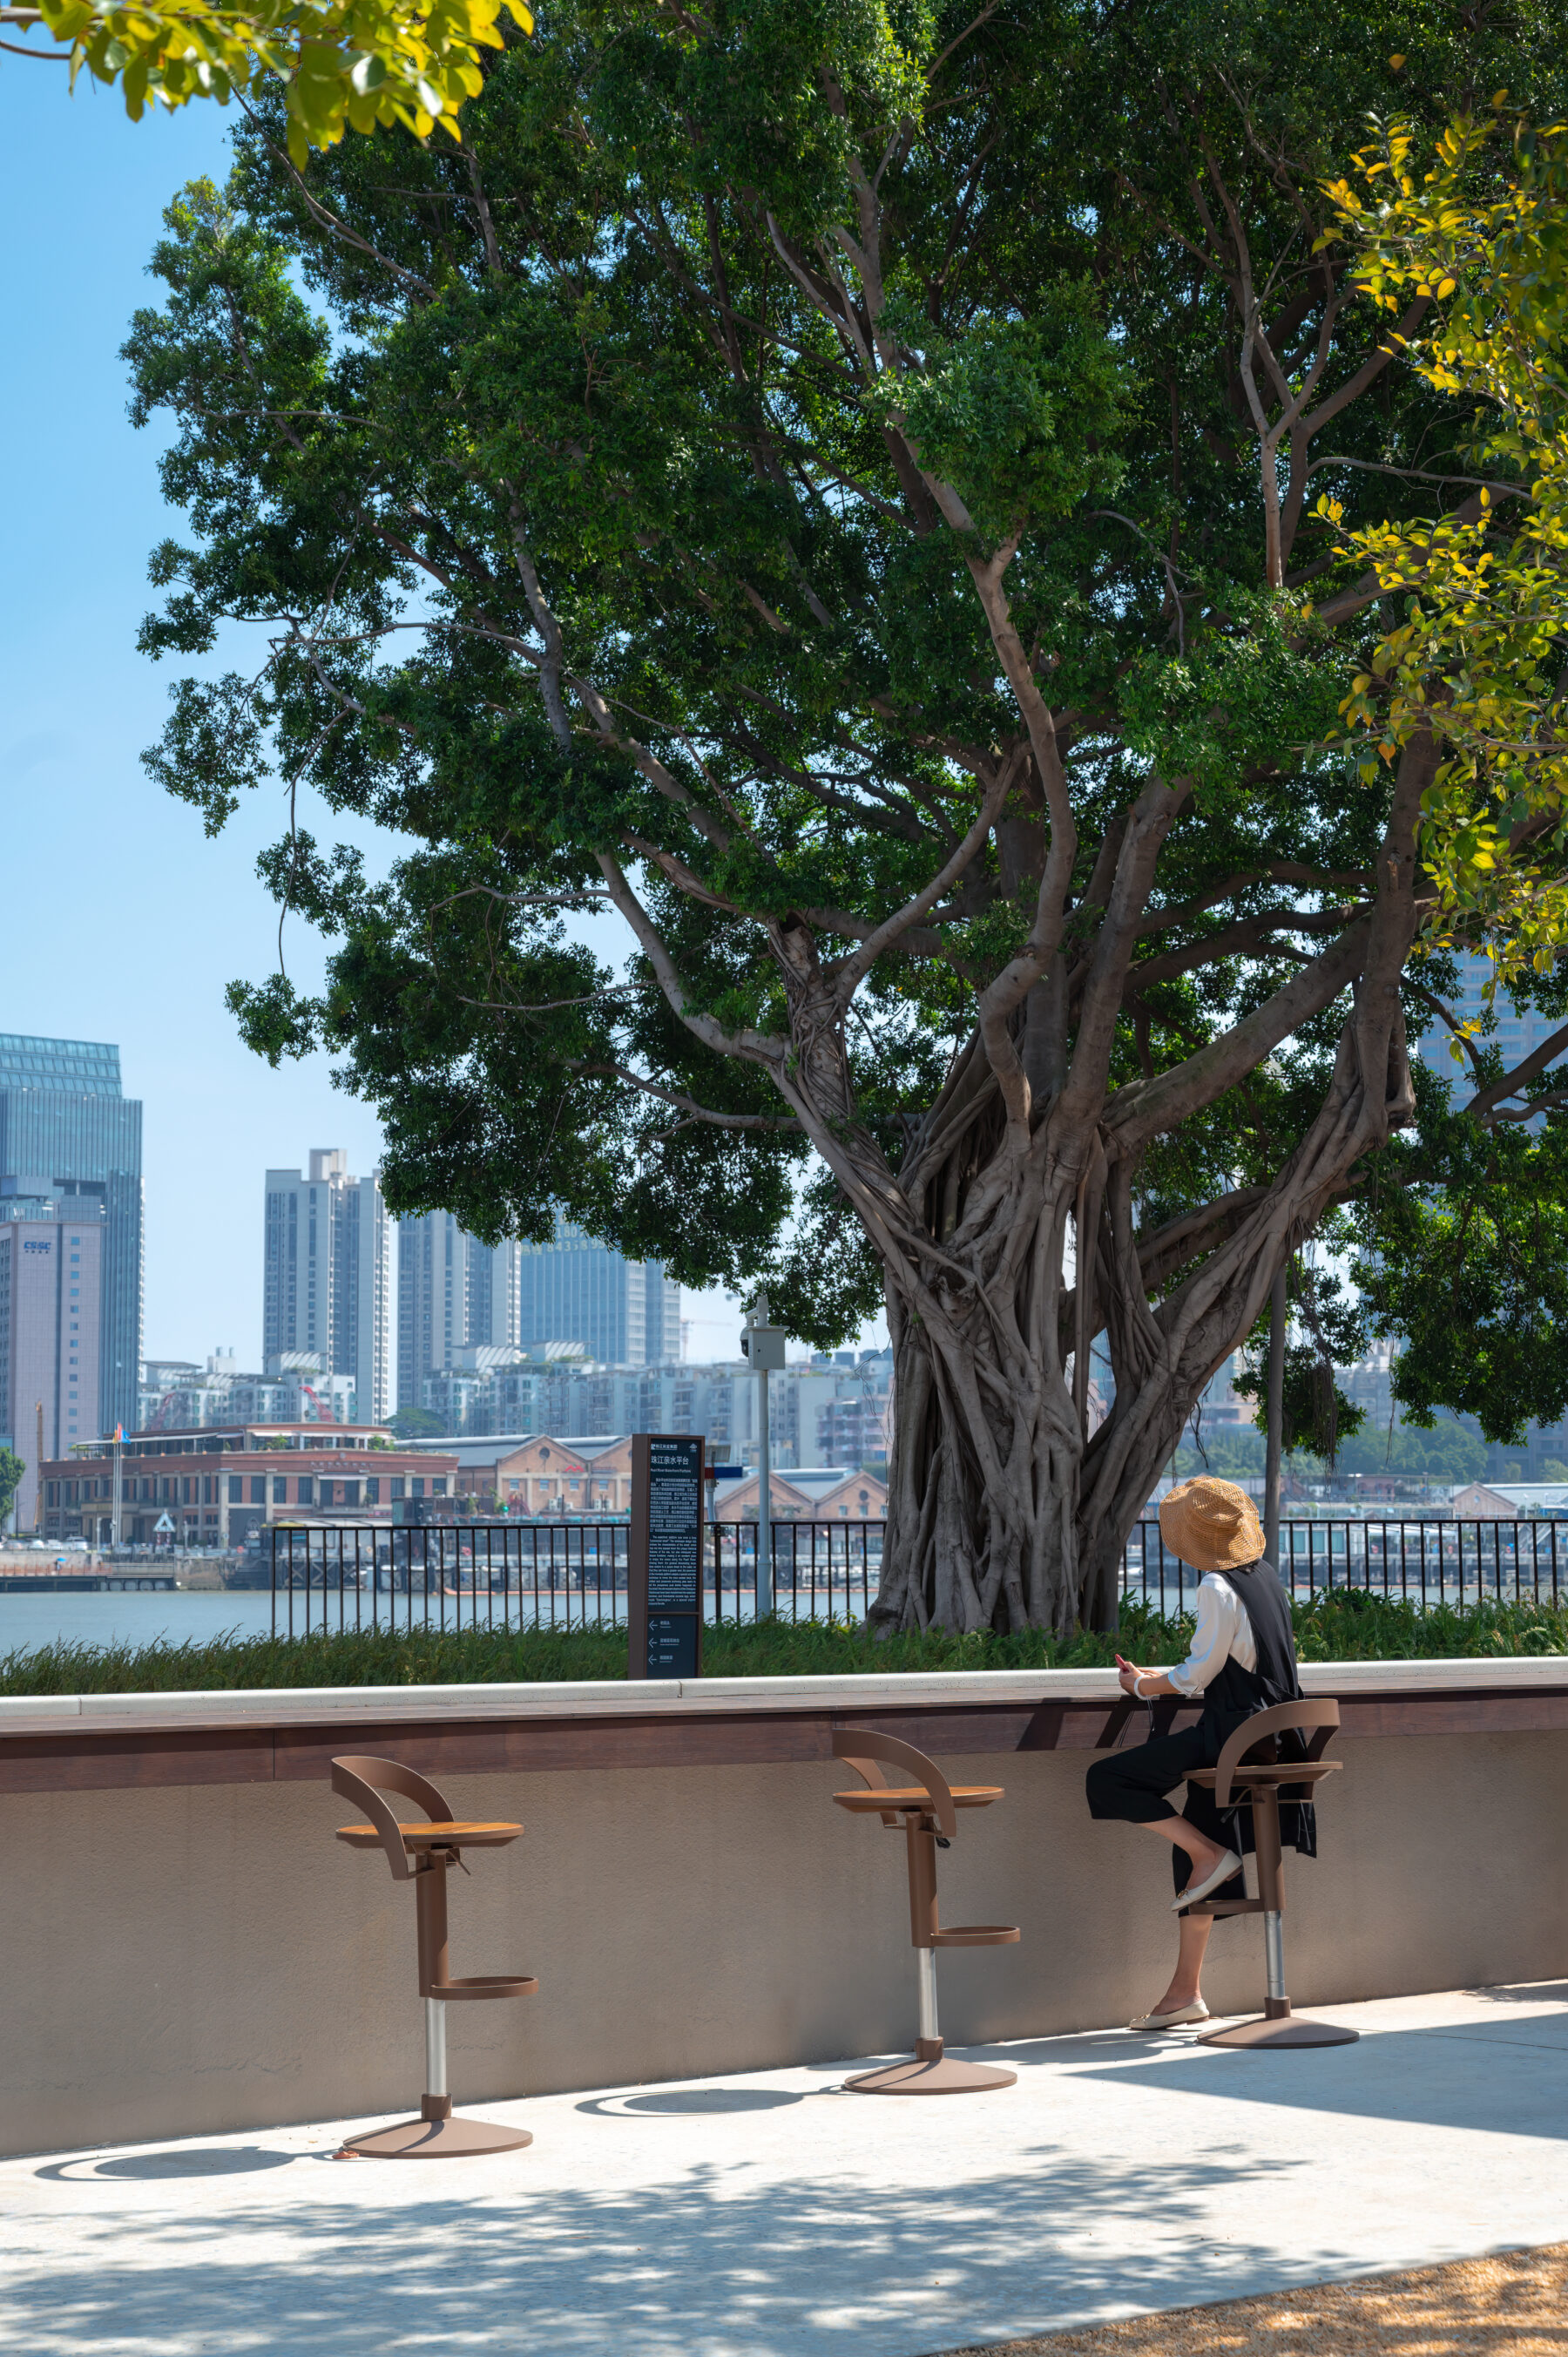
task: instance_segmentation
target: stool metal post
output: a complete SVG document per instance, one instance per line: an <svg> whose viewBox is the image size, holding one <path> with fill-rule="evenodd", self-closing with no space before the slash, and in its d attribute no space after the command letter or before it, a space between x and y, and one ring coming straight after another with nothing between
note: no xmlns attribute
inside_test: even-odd
<svg viewBox="0 0 1568 2357"><path fill-rule="evenodd" d="M939 2024L935 1950L929 1948L916 1949L918 1978L918 2032L917 2053L928 2043L940 2051L941 2043Z"/></svg>
<svg viewBox="0 0 1568 2357"><path fill-rule="evenodd" d="M425 2100L445 2099L449 2113L450 2101L446 2080L446 2002L438 1997L424 1997L425 2040Z"/></svg>

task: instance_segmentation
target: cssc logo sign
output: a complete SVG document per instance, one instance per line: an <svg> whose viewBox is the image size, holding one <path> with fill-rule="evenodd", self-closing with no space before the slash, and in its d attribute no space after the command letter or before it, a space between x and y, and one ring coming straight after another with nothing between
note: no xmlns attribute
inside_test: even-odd
<svg viewBox="0 0 1568 2357"><path fill-rule="evenodd" d="M23 1249L25 1254L48 1254L52 1249L52 1243L48 1241L24 1241Z"/></svg>

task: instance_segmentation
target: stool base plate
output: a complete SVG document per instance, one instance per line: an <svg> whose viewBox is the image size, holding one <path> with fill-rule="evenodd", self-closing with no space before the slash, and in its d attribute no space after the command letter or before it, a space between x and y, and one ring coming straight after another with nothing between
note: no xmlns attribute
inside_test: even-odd
<svg viewBox="0 0 1568 2357"><path fill-rule="evenodd" d="M936 2060L910 2060L847 2079L843 2083L845 2092L896 2095L947 2094L991 2091L1015 2084L1016 2073L991 2066L971 2063L945 2055Z"/></svg>
<svg viewBox="0 0 1568 2357"><path fill-rule="evenodd" d="M478 2120L452 2116L437 2121L415 2118L345 2140L342 2152L360 2158L423 2159L482 2156L525 2147L534 2141L531 2133Z"/></svg>
<svg viewBox="0 0 1568 2357"><path fill-rule="evenodd" d="M1359 2032L1290 2014L1281 2018L1257 2018L1203 2035L1195 2042L1201 2045L1254 2049L1327 2047L1359 2041Z"/></svg>

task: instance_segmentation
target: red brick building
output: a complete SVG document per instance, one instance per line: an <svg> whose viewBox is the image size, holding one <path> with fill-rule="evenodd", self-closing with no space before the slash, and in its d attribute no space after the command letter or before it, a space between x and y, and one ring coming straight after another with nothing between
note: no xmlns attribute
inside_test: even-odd
<svg viewBox="0 0 1568 2357"><path fill-rule="evenodd" d="M239 1547L251 1531L265 1523L360 1521L391 1523L405 1501L448 1499L455 1495L456 1455L403 1450L384 1426L294 1424L216 1427L131 1436L122 1446L121 1537L124 1544L165 1543L176 1546ZM80 1534L94 1544L110 1544L113 1512L113 1452L107 1443L96 1443L69 1458L44 1461L43 1535L55 1541Z"/></svg>

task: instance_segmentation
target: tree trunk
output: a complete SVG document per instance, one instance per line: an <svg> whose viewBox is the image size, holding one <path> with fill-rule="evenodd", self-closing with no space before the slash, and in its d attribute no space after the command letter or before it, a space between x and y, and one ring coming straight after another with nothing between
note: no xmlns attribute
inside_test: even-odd
<svg viewBox="0 0 1568 2357"><path fill-rule="evenodd" d="M1430 743L1405 757L1384 844L1380 922L1367 931L1332 1078L1317 1116L1272 1186L1234 1193L1149 1235L1135 1224L1134 1178L1148 1134L1119 1115L1133 1091L1100 1089L1086 1110L1064 1051L1054 1058L1058 1082L1024 1133L1004 1103L996 1055L970 1041L926 1127L946 1148L935 1161L917 1143L900 1177L900 1200L917 1214L917 1248L894 1252L880 1223L897 1386L884 1572L871 1621L881 1629L1114 1628L1124 1544L1206 1384L1257 1323L1279 1269L1350 1183L1357 1165L1414 1111L1398 985L1413 932L1413 833L1421 791L1434 765ZM1090 1434L1088 1372L1090 1344L1104 1334L1115 1387L1109 1414ZM1048 1073L1053 1058L1031 1052L1028 1015L1020 1015L1018 1065ZM1029 995L1043 1023L1059 1002L1045 988ZM1076 1282L1065 1284L1069 1227L1075 1242Z"/></svg>

